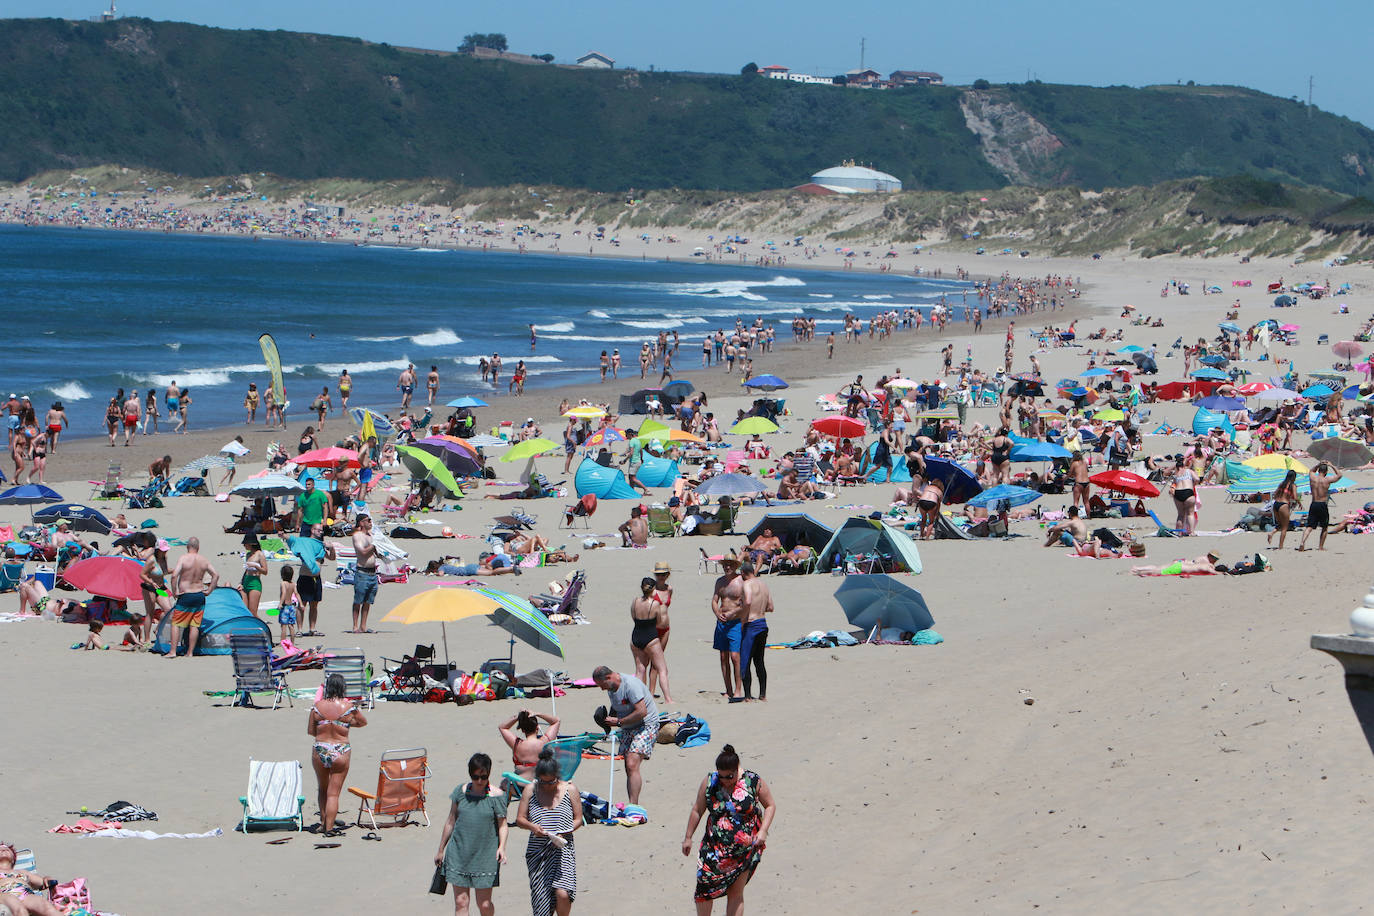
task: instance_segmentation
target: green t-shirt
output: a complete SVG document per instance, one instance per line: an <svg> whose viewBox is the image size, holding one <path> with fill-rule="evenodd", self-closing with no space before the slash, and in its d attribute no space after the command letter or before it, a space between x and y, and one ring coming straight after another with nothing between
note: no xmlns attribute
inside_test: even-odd
<svg viewBox="0 0 1374 916"><path fill-rule="evenodd" d="M297 497L297 504L301 511L302 524L315 524L324 522L326 509L330 503L329 495L324 491L318 489L303 493Z"/></svg>

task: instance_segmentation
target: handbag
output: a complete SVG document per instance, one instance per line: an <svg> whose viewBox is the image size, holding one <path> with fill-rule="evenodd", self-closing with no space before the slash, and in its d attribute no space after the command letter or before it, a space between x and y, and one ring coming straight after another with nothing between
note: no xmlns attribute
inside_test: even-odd
<svg viewBox="0 0 1374 916"><path fill-rule="evenodd" d="M444 874L443 865L437 866L429 888L429 893L443 896L447 889L447 881Z"/></svg>

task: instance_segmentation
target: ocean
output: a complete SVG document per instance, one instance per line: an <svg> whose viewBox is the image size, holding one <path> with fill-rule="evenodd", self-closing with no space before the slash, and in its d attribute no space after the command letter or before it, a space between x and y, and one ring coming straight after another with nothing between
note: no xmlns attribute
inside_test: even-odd
<svg viewBox="0 0 1374 916"><path fill-rule="evenodd" d="M780 343L791 339L790 320L799 314L817 318L819 333L841 328L845 313L867 316L886 309L929 308L945 294L959 316L967 282L896 275L608 258L452 250L426 250L242 238L0 226L0 299L11 332L0 374L0 394L30 395L40 417L55 399L65 403L75 436L101 435L105 403L119 389L163 389L173 381L193 394L191 425L197 429L243 421L242 401L249 382L269 383L257 338L265 332L275 335L284 367L290 422L325 384L338 404L336 377L346 367L355 380L351 403L387 410L399 403L395 378L411 362L422 380L432 364L438 367L441 399L498 394L481 380L478 360L499 351L503 362L500 396L518 359L528 362L527 389L597 381L600 351L620 348L626 374L635 375L640 344L662 330L679 332L683 345L674 367L680 372L699 367L702 336L758 315L774 325ZM539 343L531 354L528 327L535 324Z"/></svg>

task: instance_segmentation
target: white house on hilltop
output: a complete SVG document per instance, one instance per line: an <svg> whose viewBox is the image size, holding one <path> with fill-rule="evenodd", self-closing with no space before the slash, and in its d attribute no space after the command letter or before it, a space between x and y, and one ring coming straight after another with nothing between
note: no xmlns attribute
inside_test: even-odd
<svg viewBox="0 0 1374 916"><path fill-rule="evenodd" d="M592 68L610 69L614 68L615 63L614 59L599 52L595 51L591 51L576 60L577 65Z"/></svg>

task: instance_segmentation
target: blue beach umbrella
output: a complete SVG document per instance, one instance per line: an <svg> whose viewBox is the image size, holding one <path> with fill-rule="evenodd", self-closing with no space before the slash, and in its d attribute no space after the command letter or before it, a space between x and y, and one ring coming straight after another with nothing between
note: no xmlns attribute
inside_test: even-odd
<svg viewBox="0 0 1374 916"><path fill-rule="evenodd" d="M685 399L691 395L695 389L695 387L692 382L685 380L676 380L662 387L663 394L669 397L681 399Z"/></svg>
<svg viewBox="0 0 1374 916"><path fill-rule="evenodd" d="M389 418L378 412L365 407L356 406L348 408L348 413L358 427L362 427L366 417L370 416L373 424L373 429L379 440L395 435L396 427Z"/></svg>
<svg viewBox="0 0 1374 916"><path fill-rule="evenodd" d="M1026 444L1018 444L1013 447L1010 454L1010 460L1014 462L1050 461L1059 458L1068 458L1072 456L1072 452L1063 446L1048 442L1034 442Z"/></svg>
<svg viewBox="0 0 1374 916"><path fill-rule="evenodd" d="M1131 344L1133 345L1127 345L1120 348L1116 351L1119 354L1128 354L1140 352L1145 352L1144 348L1138 345Z"/></svg>
<svg viewBox="0 0 1374 916"><path fill-rule="evenodd" d="M1004 501L1014 507L1028 504L1039 500L1042 494L1029 488L1008 484L1000 484L982 492L968 501L969 505L976 507L992 507Z"/></svg>
<svg viewBox="0 0 1374 916"><path fill-rule="evenodd" d="M1200 369L1195 370L1191 373L1194 378L1209 380L1225 380L1229 377L1225 373L1215 368L1209 367L1205 367Z"/></svg>
<svg viewBox="0 0 1374 916"><path fill-rule="evenodd" d="M458 408L469 408L488 407L487 402L475 397L467 396L463 396L447 402L447 406Z"/></svg>
<svg viewBox="0 0 1374 916"><path fill-rule="evenodd" d="M1219 329L1225 332L1238 335L1242 333L1241 327L1232 322L1223 322L1218 325Z"/></svg>
<svg viewBox="0 0 1374 916"><path fill-rule="evenodd" d="M36 504L62 502L62 496L50 488L42 485L29 484L15 487L0 493L0 505L32 505Z"/></svg>
<svg viewBox="0 0 1374 916"><path fill-rule="evenodd" d="M1323 399L1328 398L1334 393L1332 389L1325 385L1321 384L1316 384L1301 391L1302 397L1314 399Z"/></svg>
<svg viewBox="0 0 1374 916"><path fill-rule="evenodd" d="M1245 405L1243 399L1215 395L1211 395L1198 402L1199 406L1214 411L1230 411L1243 409Z"/></svg>
<svg viewBox="0 0 1374 916"><path fill-rule="evenodd" d="M69 522L74 530L108 534L113 526L107 517L97 510L83 505L71 504L55 504L47 506L33 513L34 521L46 524L53 524L61 520Z"/></svg>
<svg viewBox="0 0 1374 916"><path fill-rule="evenodd" d="M1228 486L1228 493L1232 495L1249 495L1269 493L1276 489L1286 476L1286 471L1281 468L1253 469L1244 477ZM1295 482L1299 494L1310 494L1310 482L1307 475L1298 473ZM1355 481L1347 477L1342 477L1331 486L1332 491L1348 489L1356 485Z"/></svg>
<svg viewBox="0 0 1374 916"><path fill-rule="evenodd" d="M1101 367L1094 367L1083 372L1080 377L1085 378L1108 376L1113 374L1111 370Z"/></svg>
<svg viewBox="0 0 1374 916"><path fill-rule="evenodd" d="M1229 364L1229 360L1224 356L1217 354L1213 354L1202 357L1199 361L1202 365L1210 366L1216 368L1220 368Z"/></svg>
<svg viewBox="0 0 1374 916"><path fill-rule="evenodd" d="M890 576L882 574L847 577L834 594L851 625L864 630L893 627L906 632L918 632L932 627L934 622L924 598L920 593Z"/></svg>
<svg viewBox="0 0 1374 916"><path fill-rule="evenodd" d="M714 475L695 488L696 495L704 498L708 497L713 498L723 496L738 497L751 496L765 491L766 487L757 479L751 476L736 472Z"/></svg>
<svg viewBox="0 0 1374 916"><path fill-rule="evenodd" d="M777 376L772 374L763 374L765 375L756 376L743 383L746 387L763 391L770 391L784 389L789 387L788 383L784 380Z"/></svg>
<svg viewBox="0 0 1374 916"><path fill-rule="evenodd" d="M950 504L964 503L982 491L982 487L973 473L961 465L949 459L931 457L926 459L926 478L932 480L940 480L945 486L945 503Z"/></svg>

